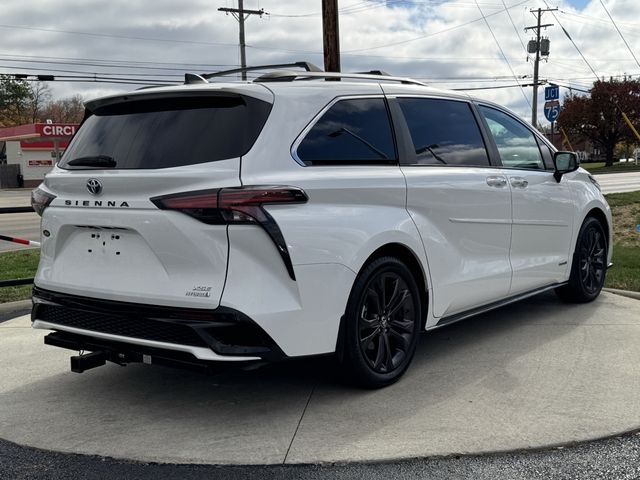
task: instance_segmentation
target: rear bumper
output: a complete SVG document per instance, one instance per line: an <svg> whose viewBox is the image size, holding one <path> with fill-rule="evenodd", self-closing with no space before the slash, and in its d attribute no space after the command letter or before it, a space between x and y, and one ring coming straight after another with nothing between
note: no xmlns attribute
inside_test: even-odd
<svg viewBox="0 0 640 480"><path fill-rule="evenodd" d="M165 307L97 299L55 292L34 287L33 292L32 324L34 328L48 329L69 334L76 341L99 344L103 347L114 344L122 351L122 345L129 345L167 352L181 352L195 359L205 361L231 361L280 360L286 356L270 336L251 319L239 311L220 306L214 310Z"/></svg>

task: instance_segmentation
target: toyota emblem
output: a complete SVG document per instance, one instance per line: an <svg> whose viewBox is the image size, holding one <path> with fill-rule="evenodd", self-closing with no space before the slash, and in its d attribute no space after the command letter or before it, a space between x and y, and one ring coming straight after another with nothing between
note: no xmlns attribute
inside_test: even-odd
<svg viewBox="0 0 640 480"><path fill-rule="evenodd" d="M102 184L96 179L89 179L87 182L86 187L89 193L93 195L98 195L101 193L102 189Z"/></svg>

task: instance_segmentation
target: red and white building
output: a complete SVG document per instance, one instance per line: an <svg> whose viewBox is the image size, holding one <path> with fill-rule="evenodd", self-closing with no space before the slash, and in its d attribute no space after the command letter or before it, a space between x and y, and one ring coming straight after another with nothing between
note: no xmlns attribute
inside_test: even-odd
<svg viewBox="0 0 640 480"><path fill-rule="evenodd" d="M64 151L79 125L75 124L45 123L36 123L4 128L0 128L0 170L4 167L6 171L3 179L7 182L7 172L11 171L11 176L21 175L21 181L24 187L36 187L43 179L45 174L49 172ZM18 186L18 177L14 183L10 177L9 184L0 186ZM19 167L9 167L15 164Z"/></svg>

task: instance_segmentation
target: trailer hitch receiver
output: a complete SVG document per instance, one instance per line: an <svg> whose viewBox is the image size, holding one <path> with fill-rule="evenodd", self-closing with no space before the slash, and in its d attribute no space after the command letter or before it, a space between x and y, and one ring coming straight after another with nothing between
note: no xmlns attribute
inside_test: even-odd
<svg viewBox="0 0 640 480"><path fill-rule="evenodd" d="M71 365L71 371L77 373L81 373L87 370L101 366L105 365L107 358L106 353L101 351L93 352L76 356L72 356L70 359Z"/></svg>

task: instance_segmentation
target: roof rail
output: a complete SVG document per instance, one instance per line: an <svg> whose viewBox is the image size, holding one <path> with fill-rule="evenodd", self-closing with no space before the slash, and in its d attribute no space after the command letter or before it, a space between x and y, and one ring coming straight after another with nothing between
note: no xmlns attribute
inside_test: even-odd
<svg viewBox="0 0 640 480"><path fill-rule="evenodd" d="M321 72L322 70L311 62L299 61L298 62L279 64L275 64L244 67L233 69L198 75L201 78L206 81L211 78L245 72L259 70L296 67L302 68L309 72ZM194 75L193 73L188 75ZM189 83L195 83L194 81Z"/></svg>
<svg viewBox="0 0 640 480"><path fill-rule="evenodd" d="M427 84L419 81L404 77L399 77L391 76L382 71L375 71L364 73L348 73L334 72L312 71L303 72L289 71L277 71L262 75L253 81L256 82L289 82L299 80L326 79L339 79L343 78L348 79L371 80L397 82L407 84L426 86Z"/></svg>

